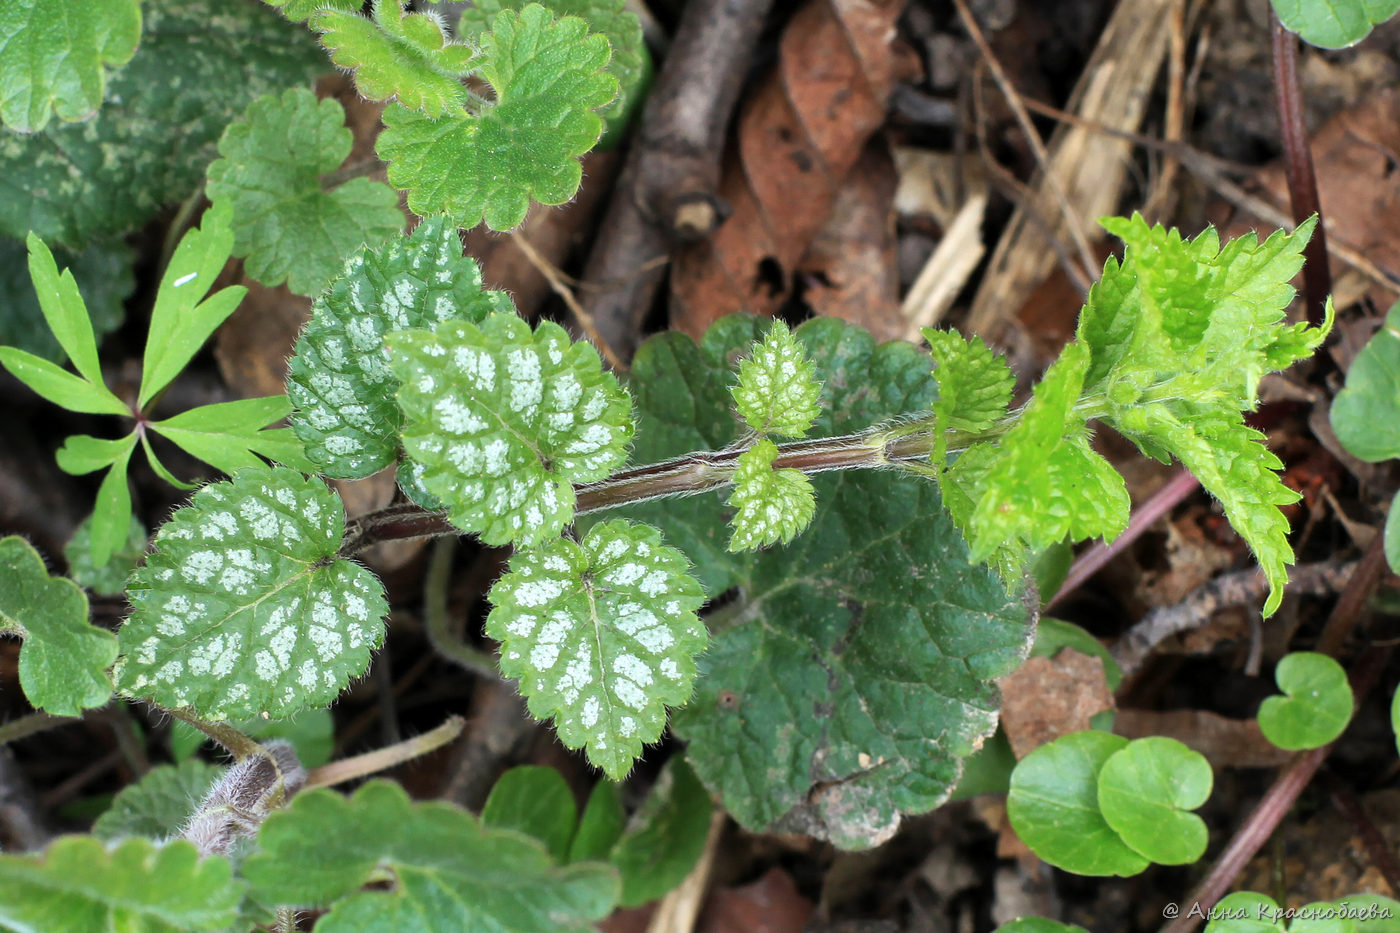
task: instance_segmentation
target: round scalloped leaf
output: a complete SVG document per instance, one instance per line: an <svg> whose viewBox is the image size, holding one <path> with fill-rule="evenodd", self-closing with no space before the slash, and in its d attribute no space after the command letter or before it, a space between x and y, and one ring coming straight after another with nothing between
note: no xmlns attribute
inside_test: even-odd
<svg viewBox="0 0 1400 933"><path fill-rule="evenodd" d="M1269 697L1261 704L1258 716L1259 725L1266 738L1277 747L1293 751L1317 748L1333 741L1345 730L1353 714L1354 700L1345 670L1330 656L1312 652L1294 652L1281 659L1275 670L1276 682L1286 695Z"/></svg>
<svg viewBox="0 0 1400 933"><path fill-rule="evenodd" d="M234 254L246 258L245 268L250 276L271 287L286 281L293 292L315 296L342 267L346 256L366 242L377 242L400 231L404 220L394 192L387 184L361 177L323 191L321 176L340 167L354 143L340 104L333 99L318 100L307 88L291 88L279 97L269 95L252 102L243 118L230 124L217 145L221 158L209 166L207 192L212 202L227 202L233 207Z"/></svg>
<svg viewBox="0 0 1400 933"><path fill-rule="evenodd" d="M564 537L512 555L510 570L491 588L487 634L501 642L500 666L505 675L516 679L536 718L554 717L560 740L570 748L584 748L589 760L616 781L626 776L645 743L657 741L666 723L667 708L689 700L696 672L695 658L705 647L708 635L696 614L705 596L683 553L662 543L658 529L617 519L594 526L580 544Z"/></svg>
<svg viewBox="0 0 1400 933"><path fill-rule="evenodd" d="M440 217L424 220L409 236L394 236L374 249L366 248L348 259L341 274L315 300L310 321L300 335L289 368L287 392L297 410L290 423L312 459L321 464L324 475L343 478L364 478L392 462L398 454L401 415L393 396L399 384L390 369L383 336L391 331L431 326L446 320L482 321L490 311L511 312L514 308L506 292L483 290L480 270L473 259L464 257L456 226Z"/></svg>
<svg viewBox="0 0 1400 933"><path fill-rule="evenodd" d="M754 550L780 542L787 544L810 523L815 512L815 500L811 481L800 470L771 468L779 450L771 440L763 439L739 456L734 477L734 487L727 503L735 511L731 521L734 531L728 548L731 552Z"/></svg>
<svg viewBox="0 0 1400 933"><path fill-rule="evenodd" d="M141 13L138 0L91 0L76 14L66 0L10 0L0 6L0 122L13 132L30 133L43 129L53 114L66 121L81 121L93 116L103 100L107 79L105 68L125 65L135 52L141 30Z"/></svg>
<svg viewBox="0 0 1400 933"><path fill-rule="evenodd" d="M124 233L145 223L165 205L186 199L200 184L216 143L227 124L259 95L301 84L325 69L324 54L304 31L292 29L274 11L245 0L146 0L142 5L144 24L139 48L127 66L110 77L105 105L92 120L82 124L52 124L32 137L0 132L0 233L21 239L31 230L49 243L78 249L95 236Z"/></svg>
<svg viewBox="0 0 1400 933"><path fill-rule="evenodd" d="M176 765L159 765L153 768L137 782L126 787L115 796L108 810L97 819L92 828L92 834L108 843L131 836L161 840L178 835L198 804L225 770L195 758Z"/></svg>
<svg viewBox="0 0 1400 933"><path fill-rule="evenodd" d="M603 71L610 55L606 37L589 34L584 20L568 16L556 22L545 8L533 2L518 13L506 9L495 16L491 32L482 34L479 72L495 92L495 102L473 115L458 110L437 119L393 103L383 113L384 126L375 149L388 163L389 183L408 192L408 207L418 214L445 212L466 228L483 220L494 230L507 230L524 221L531 198L547 205L562 204L574 196L582 179L579 157L594 147L603 123L594 110L615 100L618 80Z"/></svg>
<svg viewBox="0 0 1400 933"><path fill-rule="evenodd" d="M383 640L386 605L380 582L363 566L336 557L345 529L341 500L320 481L287 468L239 471L231 480L205 486L161 528L146 564L135 573L128 593L135 609L118 635L122 654L114 670L119 690L172 708L189 707L200 717L213 720L259 716L284 717L302 709L326 705L370 664L370 652Z"/></svg>
<svg viewBox="0 0 1400 933"><path fill-rule="evenodd" d="M1129 847L1154 863L1170 865L1192 864L1204 854L1208 841L1208 830L1202 818L1190 812L1203 804L1209 796L1214 782L1210 764L1203 756L1173 738L1151 737L1133 741L1107 759L1097 776L1097 802L1103 818Z"/></svg>
<svg viewBox="0 0 1400 933"><path fill-rule="evenodd" d="M626 8L625 0L546 0L541 4L558 16L574 16L584 19L591 32L606 36L612 50L606 71L619 79L619 95L613 102L598 111L605 124L599 148L612 148L621 140L628 122L643 99L652 74L652 61L644 42L641 24L636 14ZM463 11L457 27L462 38L477 35L488 29L495 14L503 9L520 10L529 0L480 0Z"/></svg>
<svg viewBox="0 0 1400 933"><path fill-rule="evenodd" d="M88 599L74 582L65 578L50 578L41 557L27 541L15 536L0 539L0 633L18 633L24 640L19 659L20 685L32 705L54 715L77 716L83 709L101 706L112 696L112 682L106 671L116 657L117 642L111 633L88 622Z"/></svg>
<svg viewBox="0 0 1400 933"><path fill-rule="evenodd" d="M1112 755L1128 746L1128 739L1094 730L1069 734L1036 749L1020 761L1012 773L1006 809L1012 828L1033 852L1051 865L1077 874L1095 876L1138 874L1148 866L1148 860L1128 846L1103 817L1097 799L1097 774Z"/></svg>
<svg viewBox="0 0 1400 933"><path fill-rule="evenodd" d="M348 798L325 789L299 793L287 808L271 813L259 833L258 849L243 865L255 901L287 905L334 906L317 921L318 933L382 930L429 933L496 930L514 933L585 933L610 912L618 896L617 874L596 862L556 868L541 843L513 831L484 828L476 817L459 807L441 802L412 803L400 786L381 780L365 784ZM391 888L364 886L387 872L396 879Z"/></svg>
<svg viewBox="0 0 1400 933"><path fill-rule="evenodd" d="M480 326L460 321L443 322L432 332L412 329L387 336L393 374L401 381L397 399L404 416L402 436L407 457L423 467L421 486L448 505L452 523L494 545L513 543L527 546L556 536L573 517L575 496L572 484L602 480L624 462L632 430L630 397L602 367L597 351L585 342L572 343L561 326L543 321L536 330L514 315L489 314Z"/></svg>
<svg viewBox="0 0 1400 933"><path fill-rule="evenodd" d="M738 383L731 389L738 412L755 431L798 437L805 435L820 412L818 402L822 385L816 380L814 366L807 358L803 348L782 320L775 320L768 332L739 366Z"/></svg>
<svg viewBox="0 0 1400 933"><path fill-rule="evenodd" d="M189 933L226 930L235 922L244 884L234 879L228 860L216 857L200 858L192 845L182 841L159 846L147 839L131 838L109 850L101 840L90 836L64 836L55 841L41 856L0 855L0 928L28 931L95 931L120 930L126 933Z"/></svg>

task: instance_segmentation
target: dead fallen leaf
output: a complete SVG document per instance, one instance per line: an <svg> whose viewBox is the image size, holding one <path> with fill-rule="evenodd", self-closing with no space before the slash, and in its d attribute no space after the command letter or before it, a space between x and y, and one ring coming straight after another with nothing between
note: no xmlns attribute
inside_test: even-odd
<svg viewBox="0 0 1400 933"><path fill-rule="evenodd" d="M250 289L239 307L218 331L214 352L222 377L238 396L248 398L284 393L288 359L291 355L300 329L310 316L311 299L293 293L284 285L270 288L245 277L240 282Z"/></svg>
<svg viewBox="0 0 1400 933"><path fill-rule="evenodd" d="M801 933L814 912L813 903L799 893L791 877L779 867L771 869L757 881L740 887L721 889L712 892L696 927L696 933Z"/></svg>
<svg viewBox="0 0 1400 933"><path fill-rule="evenodd" d="M1063 735L1090 728L1089 720L1094 714L1114 707L1113 697L1106 684L1102 659L1081 653L1069 647L1060 651L1052 658L1030 657L1015 671L998 681L1004 698L1000 720L1018 761L1036 748Z"/></svg>

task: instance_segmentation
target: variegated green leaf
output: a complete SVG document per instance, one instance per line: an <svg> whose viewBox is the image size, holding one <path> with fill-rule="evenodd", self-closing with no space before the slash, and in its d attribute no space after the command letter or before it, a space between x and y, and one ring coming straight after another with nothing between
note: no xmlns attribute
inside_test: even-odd
<svg viewBox="0 0 1400 933"><path fill-rule="evenodd" d="M774 470L772 465L779 451L772 441L764 439L740 455L728 504L735 512L731 521L734 531L729 546L730 551L753 550L779 542L787 544L810 523L816 510L812 482L799 470L785 468Z"/></svg>
<svg viewBox="0 0 1400 933"><path fill-rule="evenodd" d="M819 412L820 383L816 380L812 363L807 359L801 346L783 321L778 320L739 367L739 380L732 392L738 412L754 431L800 437L810 429Z"/></svg>

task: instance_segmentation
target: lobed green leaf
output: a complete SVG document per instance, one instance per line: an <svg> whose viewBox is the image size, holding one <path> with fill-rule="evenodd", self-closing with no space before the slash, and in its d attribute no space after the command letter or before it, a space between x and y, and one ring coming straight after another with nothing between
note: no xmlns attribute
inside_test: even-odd
<svg viewBox="0 0 1400 933"><path fill-rule="evenodd" d="M564 329L548 321L534 329L513 314L490 314L480 325L454 320L439 324L434 331L408 330L388 335L392 372L400 382L397 399L404 416L402 439L407 456L422 467L421 486L448 506L452 523L492 544L530 545L555 537L573 517L575 496L572 484L604 479L624 461L632 431L630 399L611 373L603 371L597 351L585 342L572 343Z"/></svg>
<svg viewBox="0 0 1400 933"><path fill-rule="evenodd" d="M487 621L486 634L501 642L501 673L517 680L535 718L553 717L560 740L569 748L583 748L591 762L616 781L626 776L645 744L658 740L666 724L666 710L689 700L696 673L695 658L706 646L707 634L696 613L704 601L704 591L692 576L685 554L664 545L655 527L612 520L593 526L579 543L563 537L513 554L509 570L488 593L493 606Z"/></svg>
<svg viewBox="0 0 1400 933"><path fill-rule="evenodd" d="M787 544L812 522L816 507L811 481L799 470L785 468L776 470L771 467L779 452L772 441L763 438L739 456L733 480L734 487L726 504L735 511L731 522L734 530L729 545L729 551L751 551L780 542Z"/></svg>
<svg viewBox="0 0 1400 933"><path fill-rule="evenodd" d="M947 458L947 431L977 432L988 429L1006 415L1016 380L1005 360L997 355L977 336L967 339L954 330L943 331L926 327L921 330L929 344L938 386L938 399L933 407L936 423L935 445L930 461L940 470Z"/></svg>
<svg viewBox="0 0 1400 933"><path fill-rule="evenodd" d="M306 457L301 443L290 429L266 427L281 420L290 413L291 405L286 396L280 395L218 403L199 407L150 424L150 428L173 442L192 455L231 475L241 469L259 469L265 465L257 454L304 472L316 472L316 466Z"/></svg>
<svg viewBox="0 0 1400 933"><path fill-rule="evenodd" d="M801 345L793 336L784 322L775 320L762 340L755 345L750 355L740 363L738 382L732 390L736 407L741 417L757 432L800 437L806 434L819 414L818 402L822 385L816 381L812 364L805 356Z"/></svg>
<svg viewBox="0 0 1400 933"><path fill-rule="evenodd" d="M551 205L564 203L574 196L582 178L578 159L597 142L602 124L595 110L614 101L618 81L603 71L610 56L606 37L588 34L584 20L569 16L555 22L546 8L532 2L518 13L505 9L493 19L491 32L482 34L479 72L494 92L495 102L475 115L456 110L436 119L394 103L385 110L376 150L389 164L389 183L408 192L409 208L419 214L446 213L461 226L472 227L483 220L494 230L507 230L523 222L531 199Z"/></svg>
<svg viewBox="0 0 1400 933"><path fill-rule="evenodd" d="M318 101L309 90L294 87L278 97L270 95L252 102L243 118L230 124L217 145L221 158L209 166L207 192L214 204L228 203L233 211L234 254L246 258L245 268L249 275L266 285L286 283L297 294L316 295L342 267L346 256L366 242L377 242L402 229L403 219L394 192L385 184L360 176L323 191L321 176L338 168L350 152L353 139L340 104L330 98Z"/></svg>
<svg viewBox="0 0 1400 933"><path fill-rule="evenodd" d="M135 254L122 241L92 243L83 251L76 254L60 249L54 251L54 259L74 274L97 342L120 325L125 315L124 302L134 288L133 263ZM24 259L25 246L16 240L0 237L0 307L7 309L0 317L0 343L24 350L55 363L61 363L66 355L44 317Z"/></svg>
<svg viewBox="0 0 1400 933"><path fill-rule="evenodd" d="M514 309L506 292L483 290L480 270L474 260L464 256L455 225L441 217L424 219L409 236L395 236L374 248L364 248L347 260L343 271L313 302L311 318L299 337L289 368L287 392L297 409L291 425L322 473L332 477L364 478L392 462L398 453L402 416L393 396L400 385L390 368L384 338L389 332L421 327L429 328L445 320L463 320L480 324L490 312L510 313Z"/></svg>
<svg viewBox="0 0 1400 933"><path fill-rule="evenodd" d="M230 480L205 486L160 529L147 563L134 574L128 594L134 611L119 633L121 655L114 670L118 689L126 695L146 697L170 708L187 707L203 718L215 720L263 715L280 717L328 703L370 664L370 652L383 640L386 606L380 584L366 568L336 557L344 532L344 513L338 497L321 483L287 468L241 471Z"/></svg>

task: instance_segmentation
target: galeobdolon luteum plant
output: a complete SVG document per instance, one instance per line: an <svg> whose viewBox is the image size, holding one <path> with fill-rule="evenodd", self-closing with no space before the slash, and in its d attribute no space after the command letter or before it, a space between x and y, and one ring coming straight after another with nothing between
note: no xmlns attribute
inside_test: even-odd
<svg viewBox="0 0 1400 933"><path fill-rule="evenodd" d="M289 745L256 743L230 723L280 719L327 705L368 667L385 634L386 595L355 555L384 537L463 533L514 551L491 591L487 630L531 711L616 782L670 725L701 783L746 827L806 832L851 849L872 846L949 797L968 758L996 727L996 679L1022 661L1034 635L1025 567L1057 542L1118 535L1130 511L1122 477L1091 447L1093 424L1110 425L1153 457L1183 461L1215 496L1261 563L1277 609L1290 556L1279 462L1245 420L1261 377L1310 355L1330 328L1284 323L1311 227L1221 244L1213 230L1190 240L1136 217L1106 222L1126 246L1089 294L1076 335L1022 406L1012 409L1012 373L979 339L927 330L930 353L827 318L796 328L745 316L721 320L698 342L671 332L647 341L624 380L558 324L524 322L461 253L459 226L518 224L532 200L561 203L579 186L578 156L594 144L619 93L606 38L535 3L468 20L470 42L391 0L358 17L358 4L287 0L284 15L308 23L366 96L391 100L376 149L421 220L409 235L384 231L383 196L334 169L349 147L335 111L296 88L256 100L225 129L206 186L215 206L173 252L152 323L181 295L170 327L153 327L140 396L129 404L105 387L78 286L30 242L42 310L79 375L7 351L0 362L45 397L137 421L126 440L84 442L126 456L149 428L232 474L202 487L163 526L125 589L133 611L115 635L89 624L86 597L17 537L0 541L0 625L21 637L21 687L40 710L71 715L118 697L147 702L207 731L240 759L224 773L186 765L136 785L96 838L64 837L38 856L0 855L0 926L15 929L245 930L323 908L316 930L585 930L619 900L617 833L603 833L568 858L513 829L441 803L414 803L392 783L368 783L349 798L313 788ZM231 250L252 274L316 291L312 317L294 348L285 398L234 403L241 417L152 420L150 404L235 302L228 289L197 305ZM21 26L17 39L45 69L102 76L123 59L121 35L52 37ZM393 464L410 503L351 519L322 477L360 478ZM34 72L19 131L75 117L69 83ZM112 509L90 529L93 551L117 552L128 531ZM576 10L632 34L619 0ZM137 818L148 800L163 800L160 819ZM20 0L37 23L48 0ZM266 426L291 410L291 435ZM204 455L237 448L240 463Z"/></svg>

